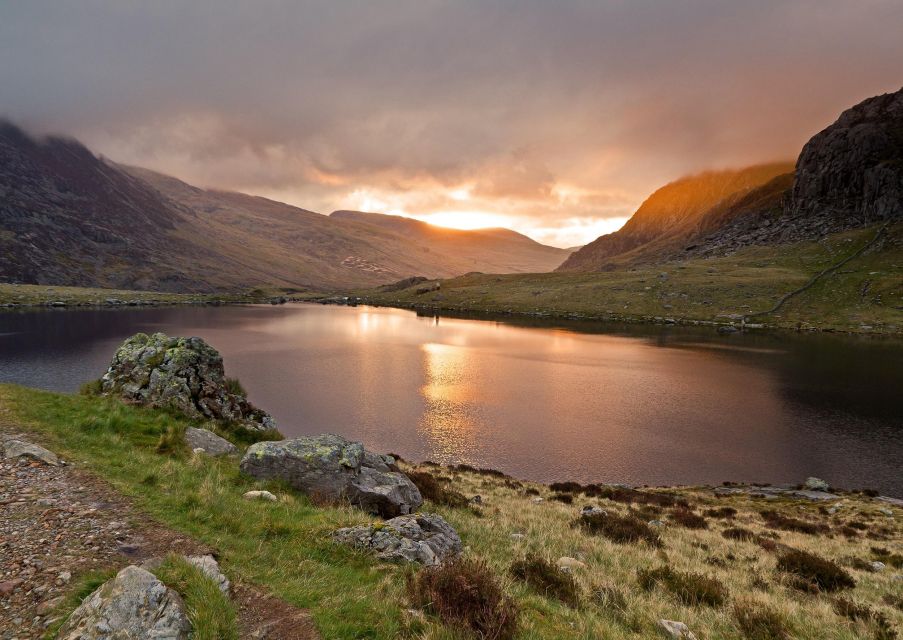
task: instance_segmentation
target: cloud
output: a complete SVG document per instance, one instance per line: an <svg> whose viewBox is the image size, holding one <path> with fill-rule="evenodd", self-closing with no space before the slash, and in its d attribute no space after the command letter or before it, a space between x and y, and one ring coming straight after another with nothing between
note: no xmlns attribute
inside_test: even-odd
<svg viewBox="0 0 903 640"><path fill-rule="evenodd" d="M75 4L34 0L0 4L0 112L34 130L69 133L114 159L157 169L196 183L286 197L306 208L324 211L352 206L363 192L411 215L464 210L451 193L467 193L473 209L509 217L520 230L550 238L556 228L595 233L603 220L623 218L661 183L703 169L794 157L807 138L831 122L843 108L872 95L901 87L903 3L878 0L815 0L744 2L688 0L681 3L511 0L468 3L440 0L317 2L262 1L253 3L214 1L134 3L88 0Z"/></svg>

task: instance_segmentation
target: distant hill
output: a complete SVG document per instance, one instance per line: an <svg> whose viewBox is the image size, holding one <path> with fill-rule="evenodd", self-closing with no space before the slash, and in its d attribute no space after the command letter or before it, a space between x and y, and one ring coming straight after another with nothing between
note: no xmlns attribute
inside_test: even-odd
<svg viewBox="0 0 903 640"><path fill-rule="evenodd" d="M543 245L524 235L506 228L492 228L462 231L440 227L406 217L354 211L334 211L329 217L339 220L374 226L397 233L419 244L424 243L434 251L440 251L474 263L482 262L485 266L468 270L495 273L526 272L545 272L553 270L571 253L567 250Z"/></svg>
<svg viewBox="0 0 903 640"><path fill-rule="evenodd" d="M567 254L565 250L544 246L510 230L458 231L424 225L410 231L382 222L377 214L366 214L366 219L324 215L268 199L237 193L197 188L172 177L139 168L122 166L97 157L77 141L57 136L36 140L9 123L0 123L0 280L40 284L125 288L181 292L234 290L259 286L275 286L312 289L348 288L389 283L409 276L450 277L473 271L509 273L552 270Z"/></svg>
<svg viewBox="0 0 903 640"><path fill-rule="evenodd" d="M870 98L843 112L837 121L816 135L804 146L795 166L781 163L757 166L737 171L708 172L673 182L652 193L620 231L604 235L580 249L561 265L559 271L600 271L630 264L648 263L692 256L723 255L751 245L789 243L821 238L830 233L863 227L883 221L903 219L903 89L894 93Z"/></svg>

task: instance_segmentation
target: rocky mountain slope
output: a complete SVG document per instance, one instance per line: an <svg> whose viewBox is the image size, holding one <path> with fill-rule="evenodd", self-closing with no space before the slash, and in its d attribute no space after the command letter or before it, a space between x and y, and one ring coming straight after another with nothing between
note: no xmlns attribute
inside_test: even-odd
<svg viewBox="0 0 903 640"><path fill-rule="evenodd" d="M145 169L121 166L97 157L75 140L53 137L36 141L11 124L2 123L0 133L0 280L40 284L104 287L186 292L235 290L259 286L324 289L378 285L414 275L449 277L473 271L536 272L552 270L568 253L561 249L543 246L513 232L469 232L429 227L414 235L373 221L379 218L372 214L367 221L327 216L263 198L238 193L202 189Z"/></svg>
<svg viewBox="0 0 903 640"><path fill-rule="evenodd" d="M696 235L700 224L715 207L725 207L735 204L755 190L775 178L792 170L790 163L771 163L738 170L712 171L674 181L657 190L645 200L623 228L613 233L602 236L571 255L560 267L560 271L578 271L595 270L606 265L614 266L627 261L649 260L678 248L682 248L688 240Z"/></svg>
<svg viewBox="0 0 903 640"><path fill-rule="evenodd" d="M734 172L720 172L679 180L660 189L647 200L620 231L601 237L576 253L559 269L565 271L591 271L605 269L617 264L661 261L685 256L724 255L749 245L780 244L821 238L830 233L868 226L879 222L903 219L903 89L894 93L870 98L843 112L836 122L811 138L802 150L795 167L781 172L781 165L768 165L776 172L769 177L763 167ZM711 188L716 182L721 190Z"/></svg>

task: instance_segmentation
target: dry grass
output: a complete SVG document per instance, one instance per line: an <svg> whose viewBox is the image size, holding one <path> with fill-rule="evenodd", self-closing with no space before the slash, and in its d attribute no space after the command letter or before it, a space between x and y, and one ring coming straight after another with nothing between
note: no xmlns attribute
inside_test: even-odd
<svg viewBox="0 0 903 640"><path fill-rule="evenodd" d="M540 593L547 597L557 599L570 606L575 607L579 604L580 596L579 587L575 579L541 556L532 553L513 563L510 570L511 574L514 578L527 584Z"/></svg>
<svg viewBox="0 0 903 640"><path fill-rule="evenodd" d="M903 510L860 493L843 493L838 514L820 513L817 504L790 498L765 499L744 495L716 497L710 488L589 489L612 497L586 497L585 493L514 480L493 472L401 463L402 469L432 473L446 490L482 497L482 519L467 509L429 503L458 530L466 547L465 558L482 562L499 590L492 592L498 604L508 599L518 611L515 638L526 640L553 638L609 638L643 640L656 637L655 622L660 618L683 621L700 639L739 640L755 636L750 629L776 630L783 621L793 640L864 640L880 633L874 622L837 615L832 595L820 589L801 592L777 562L790 549L802 551L838 565L846 558L877 559L889 565L881 572L846 569L857 585L842 592L852 601L882 614L893 628L903 626L903 596L893 561L903 553ZM330 544L329 531L369 520L354 510L315 506L279 487L279 504L250 504L240 496L255 485L240 477L228 461L153 453L162 429L172 421L166 416L154 417L130 407L109 408L103 399L40 393L0 385L0 421L53 438L42 441L78 462L90 460L90 467L136 500L152 516L216 547L224 556L226 569L239 579L260 585L298 606L309 608L324 638L416 638L420 640L457 640L480 633L448 611L410 614L411 598L406 587L407 570ZM510 577L510 566L530 553L553 561L565 555L583 562L570 573L582 596L577 608ZM719 606L688 604L662 585L645 591L637 581L637 570L666 566L675 574L701 574L722 584L730 596ZM643 523L660 510L666 525L652 529L660 545L618 542L573 524L586 503L603 508L609 516ZM861 534L852 540L831 532L821 535L767 528L760 511L767 508L801 520L837 528L842 522L861 521L886 539L878 543ZM666 517L679 501L708 518L708 529L687 529ZM554 492L576 495L573 505L551 500ZM752 607L740 619L736 606ZM722 518L707 512L729 508ZM879 509L892 509L893 519Z"/></svg>

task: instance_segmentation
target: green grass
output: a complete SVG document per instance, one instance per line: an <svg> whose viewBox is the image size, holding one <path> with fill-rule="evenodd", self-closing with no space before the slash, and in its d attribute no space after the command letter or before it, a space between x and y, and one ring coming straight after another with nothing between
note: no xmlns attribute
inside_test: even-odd
<svg viewBox="0 0 903 640"><path fill-rule="evenodd" d="M862 494L844 493L841 512L832 515L805 501L781 498L767 502L770 509L785 515L824 523L829 530L771 532L782 546L768 550L755 542L770 532L760 513L762 502L748 496L714 497L709 489L687 487L630 493L630 503L617 493L575 491L574 505L551 500L552 488L470 470L419 465L403 467L433 474L442 486L466 496L482 495L481 517L470 509L426 503L423 509L440 513L459 531L467 550L465 556L486 566L519 612L516 639L525 640L552 638L644 639L655 636L655 620L662 618L684 621L698 637L743 640L747 626L773 635L786 626L796 638L816 640L854 640L871 637L871 627L836 614L832 594L799 590L780 567L781 549L799 549L850 568L857 585L844 593L884 616L890 625L903 625L903 611L895 607L900 587L891 568L877 574L858 568L851 559L891 558L903 551L903 512L890 519L878 510L888 506ZM461 625L446 626L429 608L411 613L412 600L407 588L411 568L377 562L374 558L331 543L330 534L336 528L371 521L370 516L349 508L320 508L280 484L259 484L240 474L236 459L217 459L183 453L155 453L161 437L174 423L181 429L187 424L168 414L96 397L58 394L0 384L0 425L31 431L35 440L104 478L151 517L215 549L223 571L234 582L252 584L310 612L323 638L417 638L421 640L465 640ZM731 508L731 519L710 518L706 529L694 529L668 524L657 530L662 545L613 541L571 524L583 504L595 504L623 520L659 503L672 504L677 500L700 514ZM551 561L565 555L585 563L571 572L582 599L576 608L540 588L511 577L510 566L533 553ZM76 587L66 606L73 608L104 576L74 576ZM264 487L280 496L276 503L242 500L243 492ZM868 524L869 530L850 538L838 533L852 516ZM732 527L750 530L755 540L725 538L721 531ZM637 581L638 572L666 568L653 576L647 591ZM751 613L735 616L735 605L742 602ZM533 503L536 493L546 501Z"/></svg>
<svg viewBox="0 0 903 640"><path fill-rule="evenodd" d="M111 399L63 395L0 385L0 408L15 415L16 422L41 432L51 448L92 469L156 519L217 549L225 575L269 587L276 595L297 606L309 609L324 638L392 638L401 631L403 580L396 566L381 567L367 558L331 542L329 535L335 528L369 521L366 515L351 509L313 507L305 498L270 486L281 495L278 503L248 502L241 495L258 485L239 473L237 461L155 453L161 437L176 421L170 414L124 405Z"/></svg>
<svg viewBox="0 0 903 640"><path fill-rule="evenodd" d="M558 273L501 275L475 274L440 281L440 290L418 294L431 283L423 283L401 291L362 290L354 293L366 303L446 311L525 314L543 317L568 317L626 321L731 322L742 316L770 309L783 295L806 284L810 278L856 251L875 235L876 227L831 235L823 241L789 245L748 247L728 257L674 261L662 264L628 267L597 273ZM777 313L754 318L750 321L783 328L813 328L856 332L903 333L903 224L890 227L879 248L865 252L784 305Z"/></svg>
<svg viewBox="0 0 903 640"><path fill-rule="evenodd" d="M192 624L193 640L238 640L237 617L235 607L227 596L221 592L218 586L200 570L182 557L172 554L167 557L161 565L153 570L158 579L181 595L184 601L189 619Z"/></svg>

